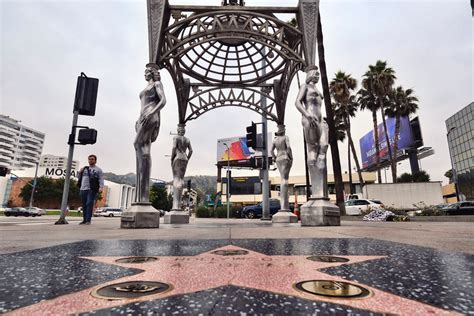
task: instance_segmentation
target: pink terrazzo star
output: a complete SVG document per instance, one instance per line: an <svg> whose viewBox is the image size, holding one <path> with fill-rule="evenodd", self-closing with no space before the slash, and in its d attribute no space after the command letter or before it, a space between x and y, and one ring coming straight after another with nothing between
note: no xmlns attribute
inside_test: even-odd
<svg viewBox="0 0 474 316"><path fill-rule="evenodd" d="M59 315L72 314L108 308L128 304L132 302L148 301L230 285L254 289L298 297L309 300L329 302L380 313L417 315L439 315L458 314L408 299L360 284L371 291L371 295L365 298L351 299L332 298L314 295L297 290L292 286L299 282L307 280L317 280L348 281L340 277L318 271L325 268L384 258L383 256L344 256L350 262L317 262L308 260L306 256L269 256L235 246L228 245L196 256L160 256L158 260L139 264L126 264L118 263L114 261L122 257L82 257L91 260L131 268L140 269L144 272L122 278L74 293L62 296L12 311L8 315ZM139 280L163 282L172 285L172 290L167 292L145 296L140 298L132 299L110 300L92 297L90 293L106 285L122 282ZM244 255L224 256L213 254L214 250L247 250L248 254ZM353 285L359 283L350 281Z"/></svg>

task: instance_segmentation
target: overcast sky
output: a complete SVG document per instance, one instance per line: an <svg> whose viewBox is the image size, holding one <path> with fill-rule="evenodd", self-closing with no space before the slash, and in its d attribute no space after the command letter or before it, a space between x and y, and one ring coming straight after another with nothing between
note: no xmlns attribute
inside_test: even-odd
<svg viewBox="0 0 474 316"><path fill-rule="evenodd" d="M95 153L98 157L98 164L105 171L121 174L135 171L135 155L133 147L134 125L140 110L139 92L147 85L143 77L144 67L148 60L148 44L146 0L132 1L6 1L0 0L1 26L0 113L19 119L25 125L47 134L42 154L67 155L67 139L72 121L72 110L77 77L81 72L100 79L96 115L92 117L80 116L78 125L86 125L98 129L98 140L95 145L76 146L74 158L84 165L88 154ZM414 89L420 101L419 115L425 144L434 148L436 154L421 161L422 168L428 172L433 180L446 181L443 175L450 167L444 120L473 101L473 59L474 25L469 0L417 1L346 1L322 0L320 6L323 26L328 74L330 80L336 71L342 70L353 75L359 82L370 64L374 64L378 59L385 60L396 72L396 85ZM225 107L205 114L187 124L187 135L192 142L194 153L188 166L187 175L216 175L216 139L245 134L245 127L252 121L261 120L256 113L240 108ZM177 103L173 83L167 71L162 71L162 80L168 101L161 113L162 121L159 137L152 147L152 177L171 180L170 152L178 118ZM294 106L297 90L296 79L289 95L286 111L287 134L290 138L295 158L291 174L300 176L304 172L301 116ZM353 136L358 149L358 140L372 128L370 112L360 112L353 122ZM297 6L297 0L246 0L247 6ZM347 146L344 142L340 146L342 169L347 170ZM170 4L195 4L193 0L170 0ZM401 171L409 171L409 164L407 160L400 165ZM206 5L219 5L221 0L207 0ZM268 129L273 132L277 128L272 121ZM240 171L240 174L258 175L257 170L252 173ZM328 171L332 173L330 158Z"/></svg>

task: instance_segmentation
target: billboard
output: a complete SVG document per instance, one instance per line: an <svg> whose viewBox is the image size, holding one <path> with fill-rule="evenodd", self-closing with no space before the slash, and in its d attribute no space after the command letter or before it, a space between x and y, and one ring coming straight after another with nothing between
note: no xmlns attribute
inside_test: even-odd
<svg viewBox="0 0 474 316"><path fill-rule="evenodd" d="M362 165L364 169L372 167L376 164L376 153L374 135L374 131L372 130L359 140L360 145ZM410 121L408 117L401 117L400 122L400 131L398 143L398 151L409 148L415 146L410 125ZM382 162L389 159L388 147L386 140L385 131L383 127L383 123L378 125L379 146L380 152L379 151L380 162ZM396 118L387 118L386 120L389 139L393 151L395 135L395 128Z"/></svg>
<svg viewBox="0 0 474 316"><path fill-rule="evenodd" d="M232 161L247 160L254 156L259 156L263 154L259 151L256 151L248 147L246 143L246 136L240 136L236 137L232 137L217 140L217 162L228 161ZM271 144L271 133L268 133L267 136L268 144L268 148ZM262 134L258 134L257 137L259 144L262 138ZM229 151L227 148L228 145Z"/></svg>

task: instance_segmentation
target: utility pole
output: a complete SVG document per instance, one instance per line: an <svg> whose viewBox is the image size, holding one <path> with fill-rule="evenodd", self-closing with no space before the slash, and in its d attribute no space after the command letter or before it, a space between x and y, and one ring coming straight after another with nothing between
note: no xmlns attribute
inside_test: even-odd
<svg viewBox="0 0 474 316"><path fill-rule="evenodd" d="M229 201L230 197L230 183L231 179L230 172L230 149L227 143L222 143L226 146L227 150L227 170L226 174L227 180L226 192L227 212L227 219L231 218L230 217L230 205Z"/></svg>

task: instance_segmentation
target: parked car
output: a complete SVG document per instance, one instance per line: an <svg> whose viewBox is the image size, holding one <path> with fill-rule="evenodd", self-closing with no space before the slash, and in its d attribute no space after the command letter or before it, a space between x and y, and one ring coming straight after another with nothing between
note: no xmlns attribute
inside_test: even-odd
<svg viewBox="0 0 474 316"><path fill-rule="evenodd" d="M45 215L46 215L46 210L36 207L26 207L27 210L31 210L33 212L37 211L38 216Z"/></svg>
<svg viewBox="0 0 474 316"><path fill-rule="evenodd" d="M122 216L123 210L119 208L103 207L105 208L100 208L95 210L94 216L112 217L119 216L119 217Z"/></svg>
<svg viewBox="0 0 474 316"><path fill-rule="evenodd" d="M262 217L262 203L259 203L259 204L247 206L244 207L241 212L241 217L245 217L250 219ZM269 200L269 204L270 216L271 216L279 211L281 207L280 205L280 201L277 199L271 199ZM290 205L290 211L293 211L293 205Z"/></svg>
<svg viewBox="0 0 474 316"><path fill-rule="evenodd" d="M380 203L377 203L371 200L365 199L351 199L353 200L348 200L345 202L346 214L349 215L362 215L363 212L369 212L372 210L379 209L383 209L383 205L379 200Z"/></svg>
<svg viewBox="0 0 474 316"><path fill-rule="evenodd" d="M34 209L28 209L21 207L16 207L12 208L6 208L4 212L5 216L24 216L29 217L29 216L33 217L40 216L38 213L38 211Z"/></svg>
<svg viewBox="0 0 474 316"><path fill-rule="evenodd" d="M464 202L459 202L450 204L442 209L447 215L474 215L474 202L472 201L462 201Z"/></svg>

